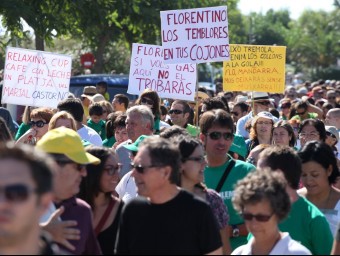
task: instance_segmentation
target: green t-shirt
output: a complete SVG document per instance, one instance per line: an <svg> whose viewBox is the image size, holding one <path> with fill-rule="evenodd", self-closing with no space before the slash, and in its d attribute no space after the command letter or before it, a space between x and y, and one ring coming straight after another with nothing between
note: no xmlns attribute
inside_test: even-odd
<svg viewBox="0 0 340 256"><path fill-rule="evenodd" d="M22 124L20 125L18 130L15 136L15 139L16 141L30 129L30 125L24 123L20 123Z"/></svg>
<svg viewBox="0 0 340 256"><path fill-rule="evenodd" d="M104 147L113 148L111 147L115 144L116 140L114 136L109 139L105 139L103 142L103 145Z"/></svg>
<svg viewBox="0 0 340 256"><path fill-rule="evenodd" d="M91 128L95 130L100 136L102 140L105 140L106 138L105 121L101 120L97 123L94 123L90 118L87 122L87 125Z"/></svg>
<svg viewBox="0 0 340 256"><path fill-rule="evenodd" d="M310 250L313 255L329 255L331 251L333 242L333 237L328 223L325 217L317 207L309 201L303 197L299 197L299 198L296 202L292 204L291 210L287 218L279 224L279 230L283 232L288 232L292 239L300 243ZM248 241L252 237L251 233L248 237Z"/></svg>
<svg viewBox="0 0 340 256"><path fill-rule="evenodd" d="M234 160L236 161L235 165L232 169L222 187L219 193L228 209L229 214L230 218L229 221L229 225L238 225L244 223L244 222L240 215L236 211L233 206L231 200L234 193L234 187L238 181L242 179L251 171L256 168L252 165L239 160ZM224 165L217 167L206 167L204 173L205 183L207 187L215 190L223 174L230 162L231 156L228 155L229 159ZM238 237L236 238L230 238L231 245L233 250L242 245L247 243L247 237Z"/></svg>
<svg viewBox="0 0 340 256"><path fill-rule="evenodd" d="M302 121L306 119L315 119L319 116L318 115L317 113L308 113L306 118L302 119L301 118L299 115L296 115L291 118L291 120L298 120Z"/></svg>
<svg viewBox="0 0 340 256"><path fill-rule="evenodd" d="M190 124L187 124L187 125L186 129L189 134L194 137L195 137L200 133L200 129L197 127Z"/></svg>

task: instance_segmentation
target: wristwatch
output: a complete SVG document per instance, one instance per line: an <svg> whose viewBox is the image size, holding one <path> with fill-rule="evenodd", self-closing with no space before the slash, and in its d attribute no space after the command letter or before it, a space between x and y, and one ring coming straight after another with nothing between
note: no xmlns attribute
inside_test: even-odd
<svg viewBox="0 0 340 256"><path fill-rule="evenodd" d="M235 238L240 236L240 231L238 227L236 226L238 225L232 225L232 237L236 237Z"/></svg>

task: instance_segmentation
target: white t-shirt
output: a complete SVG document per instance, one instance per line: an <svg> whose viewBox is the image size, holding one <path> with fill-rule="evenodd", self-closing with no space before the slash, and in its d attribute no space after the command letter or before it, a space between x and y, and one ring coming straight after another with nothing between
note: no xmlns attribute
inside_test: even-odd
<svg viewBox="0 0 340 256"><path fill-rule="evenodd" d="M289 235L289 233L285 232L282 236L281 240L278 241L272 250L269 254L270 255L312 255L310 251L305 247L296 241L292 239ZM232 253L232 255L252 255L252 250L251 246L253 242L254 237L252 237L247 244L246 244L235 249Z"/></svg>
<svg viewBox="0 0 340 256"><path fill-rule="evenodd" d="M320 209L321 211L325 216L330 226L330 228L332 232L333 236L335 236L337 230L338 224L340 221L340 201L338 201L334 209Z"/></svg>
<svg viewBox="0 0 340 256"><path fill-rule="evenodd" d="M93 129L85 125L83 125L83 127L77 131L79 135L82 139L87 141L92 144L96 146L102 146L102 140L98 133Z"/></svg>
<svg viewBox="0 0 340 256"><path fill-rule="evenodd" d="M133 171L130 171L123 176L118 184L115 189L118 194L120 199L121 199L126 203L130 200L138 196L136 184L134 178L131 176L132 172Z"/></svg>

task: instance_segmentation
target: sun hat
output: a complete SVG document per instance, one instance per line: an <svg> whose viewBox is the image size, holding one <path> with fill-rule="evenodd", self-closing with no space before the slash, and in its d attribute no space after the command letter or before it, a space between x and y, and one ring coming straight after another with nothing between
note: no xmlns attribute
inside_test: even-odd
<svg viewBox="0 0 340 256"><path fill-rule="evenodd" d="M82 93L81 97L89 97L89 96L91 97L95 95L96 93L97 95L97 90L95 86L85 86L83 90L83 95Z"/></svg>
<svg viewBox="0 0 340 256"><path fill-rule="evenodd" d="M137 138L137 139L134 143L130 144L124 145L125 148L131 151L138 152L138 149L140 145L143 141L145 139L149 137L151 137L146 135L141 135L141 136Z"/></svg>
<svg viewBox="0 0 340 256"><path fill-rule="evenodd" d="M91 98L92 102L97 103L98 102L105 101L105 97L101 94L98 93L96 94Z"/></svg>
<svg viewBox="0 0 340 256"><path fill-rule="evenodd" d="M263 111L259 113L253 118L252 122L252 126L254 126L254 125L259 118L263 118L273 121L273 123L276 123L278 120L278 118L277 118L271 114L272 113L265 111Z"/></svg>
<svg viewBox="0 0 340 256"><path fill-rule="evenodd" d="M235 153L236 153L244 158L246 157L247 153L247 147L245 141L245 140L242 136L235 134L234 135L234 139L232 144L229 150Z"/></svg>
<svg viewBox="0 0 340 256"><path fill-rule="evenodd" d="M248 94L248 98L247 102L249 103L250 102L257 101L268 100L269 102L269 97L268 93L264 92L252 92Z"/></svg>
<svg viewBox="0 0 340 256"><path fill-rule="evenodd" d="M335 126L325 126L326 132L328 132L334 135L335 136L337 141L339 141L339 133L336 128Z"/></svg>
<svg viewBox="0 0 340 256"><path fill-rule="evenodd" d="M36 147L41 150L47 153L63 154L76 163L83 164L100 164L100 159L86 152L81 139L77 132L68 128L62 127L58 127L60 128L53 129L47 132L37 143Z"/></svg>

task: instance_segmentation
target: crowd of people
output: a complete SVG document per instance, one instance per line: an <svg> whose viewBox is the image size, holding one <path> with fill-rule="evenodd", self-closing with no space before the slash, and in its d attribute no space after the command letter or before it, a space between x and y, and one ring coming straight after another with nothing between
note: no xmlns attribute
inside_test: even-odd
<svg viewBox="0 0 340 256"><path fill-rule="evenodd" d="M145 89L134 102L123 94L116 94L111 100L104 82L85 87L82 95L78 98L71 94L59 103L56 109L26 106L19 129L13 129L13 122L7 108L0 108L0 186L3 196L0 207L0 253L5 254L130 254L231 254L239 255L260 254L320 255L318 254L340 254L340 154L340 81L318 81L286 86L284 94L272 94L264 92L221 92L211 95L203 88L199 88L194 101L162 99L155 90Z"/></svg>

